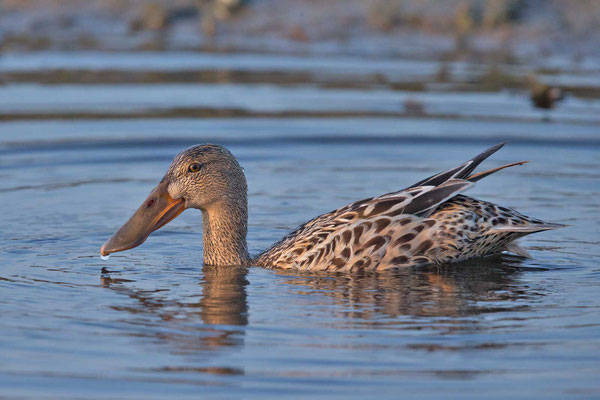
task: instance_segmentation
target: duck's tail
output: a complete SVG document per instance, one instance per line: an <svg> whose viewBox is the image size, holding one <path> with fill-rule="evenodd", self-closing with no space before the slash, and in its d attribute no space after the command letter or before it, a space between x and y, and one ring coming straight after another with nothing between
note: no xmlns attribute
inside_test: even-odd
<svg viewBox="0 0 600 400"><path fill-rule="evenodd" d="M556 229L569 226L556 223L550 223L536 220L527 225L512 225L498 226L490 229L486 234L491 235L497 235L516 234L515 239L505 244L505 250L514 254L531 259L531 256L526 249L523 248L517 241L518 239L530 234L538 232Z"/></svg>
<svg viewBox="0 0 600 400"><path fill-rule="evenodd" d="M502 233L507 232L522 233L521 237L531 233L533 233L556 229L569 226L563 224L543 222L538 222L537 221L530 222L526 225L509 225L497 226L489 229L488 233L491 234Z"/></svg>
<svg viewBox="0 0 600 400"><path fill-rule="evenodd" d="M523 257L531 258L531 255L524 248L520 246L517 240L527 235L538 232L556 229L568 226L566 225L555 223L551 223L539 220L527 218L522 224L516 225L505 225L495 226L489 229L486 233L486 235L492 235L498 237L505 237L510 234L513 239L506 244L504 250Z"/></svg>

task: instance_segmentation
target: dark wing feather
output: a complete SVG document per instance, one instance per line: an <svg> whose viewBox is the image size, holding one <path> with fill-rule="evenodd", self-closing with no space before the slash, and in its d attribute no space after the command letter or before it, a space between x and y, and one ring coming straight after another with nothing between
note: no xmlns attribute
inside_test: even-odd
<svg viewBox="0 0 600 400"><path fill-rule="evenodd" d="M453 178L464 179L470 175L480 163L504 146L507 142L503 142L491 147L470 160L454 168L432 176L416 183L410 187L424 186L426 185L437 186Z"/></svg>
<svg viewBox="0 0 600 400"><path fill-rule="evenodd" d="M374 198L353 203L348 207L356 209L369 206L374 212L367 214L371 217L381 214L389 214L390 210L395 214L399 213L426 216L428 211L469 187L475 182L495 172L511 166L523 164L525 162L517 162L478 173L472 174L475 169L486 159L503 147L506 141L491 147L468 161L456 167L425 179L401 191L390 193ZM339 211L346 211L347 208Z"/></svg>
<svg viewBox="0 0 600 400"><path fill-rule="evenodd" d="M472 161L468 161L456 167L425 179L416 183L408 188L413 188L423 186L437 186L441 184L450 179L454 178L469 165Z"/></svg>
<svg viewBox="0 0 600 400"><path fill-rule="evenodd" d="M376 201L386 199L392 199L397 196L401 199L405 198L410 192L411 197L408 203L404 205L403 213L425 216L427 212L446 200L471 186L473 182L509 166L521 164L516 163L471 175L479 164L503 147L506 142L503 142L491 147L468 161L456 167L425 179L417 183L402 191L381 196L371 200Z"/></svg>
<svg viewBox="0 0 600 400"><path fill-rule="evenodd" d="M431 210L443 202L456 195L456 194L465 190L474 184L470 182L460 179L452 179L413 198L411 202L405 206L403 213L424 216Z"/></svg>
<svg viewBox="0 0 600 400"><path fill-rule="evenodd" d="M503 142L491 147L470 160L471 163L462 171L460 173L457 177L463 179L467 178L475 169L482 162L503 147L507 142Z"/></svg>

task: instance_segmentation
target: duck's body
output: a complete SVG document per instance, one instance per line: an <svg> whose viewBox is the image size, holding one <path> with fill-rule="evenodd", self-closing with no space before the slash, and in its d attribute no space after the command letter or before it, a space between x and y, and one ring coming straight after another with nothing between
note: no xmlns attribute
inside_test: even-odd
<svg viewBox="0 0 600 400"><path fill-rule="evenodd" d="M554 108L557 102L562 101L565 97L563 90L559 87L550 86L541 82L534 76L532 75L527 77L527 81L530 91L530 98L534 106L537 108L549 110Z"/></svg>
<svg viewBox="0 0 600 400"><path fill-rule="evenodd" d="M558 228L562 226L527 217L513 210L458 194L479 180L501 169L524 162L514 163L476 174L472 173L480 163L500 148L501 144L491 148L460 166L428 178L400 191L358 201L313 219L300 227L254 259L250 258L246 249L247 204L245 179L235 158L224 148L212 145L196 146L177 156L164 179L138 211L102 248L102 255L140 245L150 233L164 225L187 207L199 208L203 211L204 249L205 264L249 264L272 268L325 271L383 270L389 268L459 261L508 250L524 256L526 252L513 242L517 239L531 233ZM190 162L218 167L220 192L209 201L202 197L194 198L196 191L184 187ZM153 211L155 200L166 199L166 204ZM204 185L214 176L208 176L197 180Z"/></svg>
<svg viewBox="0 0 600 400"><path fill-rule="evenodd" d="M512 241L531 233L556 228L557 226L527 217L513 210L461 195L457 195L441 204L430 213L426 212L421 216L403 213L404 203L393 196L377 198L351 205L321 216L302 226L257 258L254 263L266 267L315 271L337 271L382 270L390 268L454 262L501 252L506 250L522 255L528 254Z"/></svg>
<svg viewBox="0 0 600 400"><path fill-rule="evenodd" d="M536 108L547 109L552 109L555 107L556 103L564 99L564 94L560 88L542 85L533 89L530 96L531 100Z"/></svg>
<svg viewBox="0 0 600 400"><path fill-rule="evenodd" d="M267 267L318 271L329 270L353 271L361 269L368 270L381 270L397 267L454 262L501 252L507 250L522 255L528 254L513 241L534 232L552 229L562 226L527 217L513 210L487 202L455 194L473 185L476 181L498 170L521 163L511 164L478 174L470 175L479 164L503 145L497 145L458 167L426 179L404 190L362 200L320 216L303 225L258 257L255 264Z"/></svg>

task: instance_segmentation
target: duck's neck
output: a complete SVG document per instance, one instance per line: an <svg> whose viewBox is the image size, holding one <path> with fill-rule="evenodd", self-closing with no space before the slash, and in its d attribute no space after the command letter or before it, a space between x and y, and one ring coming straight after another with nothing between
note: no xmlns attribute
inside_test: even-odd
<svg viewBox="0 0 600 400"><path fill-rule="evenodd" d="M246 238L247 230L247 200L244 192L244 196L240 196L235 198L227 198L223 200L212 204L204 210L202 210L203 224L203 254L204 264L209 265L246 265L250 260L247 248Z"/></svg>

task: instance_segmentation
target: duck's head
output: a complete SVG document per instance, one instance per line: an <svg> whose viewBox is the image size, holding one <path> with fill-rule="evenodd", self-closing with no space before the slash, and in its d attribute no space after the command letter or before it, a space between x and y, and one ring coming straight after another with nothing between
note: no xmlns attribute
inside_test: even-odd
<svg viewBox="0 0 600 400"><path fill-rule="evenodd" d="M242 169L233 155L222 146L209 144L194 146L178 154L174 159L164 177L129 220L110 238L105 242L101 249L101 254L105 256L111 253L127 250L142 244L151 233L165 225L188 208L200 209L204 212L214 206L222 203L233 204L238 203L245 211L246 203L246 180Z"/></svg>

